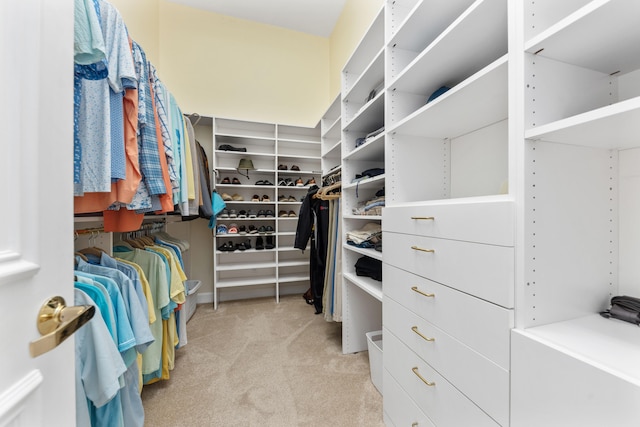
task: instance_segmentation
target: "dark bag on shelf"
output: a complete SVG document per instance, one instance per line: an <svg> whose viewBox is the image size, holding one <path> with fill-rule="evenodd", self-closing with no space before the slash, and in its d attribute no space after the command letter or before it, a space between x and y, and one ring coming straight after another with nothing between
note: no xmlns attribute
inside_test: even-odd
<svg viewBox="0 0 640 427"><path fill-rule="evenodd" d="M364 256L357 260L355 266L356 274L359 276L366 276L382 282L382 261Z"/></svg>
<svg viewBox="0 0 640 427"><path fill-rule="evenodd" d="M611 299L611 307L610 309L600 313L604 317L617 319L640 325L640 299L628 296L616 296Z"/></svg>

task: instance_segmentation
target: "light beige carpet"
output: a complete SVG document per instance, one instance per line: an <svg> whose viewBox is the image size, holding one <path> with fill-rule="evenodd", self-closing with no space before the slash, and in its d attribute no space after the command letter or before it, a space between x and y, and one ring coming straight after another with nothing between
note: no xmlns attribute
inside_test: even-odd
<svg viewBox="0 0 640 427"><path fill-rule="evenodd" d="M382 398L370 380L368 353L343 355L341 351L341 324L326 322L321 315L315 315L313 307L306 304L301 295L282 297L279 304L272 298L227 302L221 303L215 312L210 304L200 305L187 326L188 344L176 352L176 365L169 380L145 386L142 394L145 410L145 425L150 427L207 426L364 426L371 427L382 426Z"/></svg>

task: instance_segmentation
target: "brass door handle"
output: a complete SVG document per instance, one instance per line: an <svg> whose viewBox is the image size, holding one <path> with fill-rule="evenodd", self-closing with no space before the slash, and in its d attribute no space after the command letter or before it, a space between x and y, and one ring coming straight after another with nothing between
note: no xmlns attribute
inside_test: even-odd
<svg viewBox="0 0 640 427"><path fill-rule="evenodd" d="M427 217L422 217L412 216L411 219L414 220L435 220L435 217L431 216Z"/></svg>
<svg viewBox="0 0 640 427"><path fill-rule="evenodd" d="M82 326L92 319L95 313L95 306L75 306L67 307L64 298L57 296L49 299L42 306L38 314L37 325L39 331L42 337L30 343L29 348L31 357L36 357L45 353L53 349L74 333Z"/></svg>
<svg viewBox="0 0 640 427"><path fill-rule="evenodd" d="M417 326L413 326L411 329L412 331L426 341L431 342L435 341L435 338L429 337L426 336L419 331Z"/></svg>
<svg viewBox="0 0 640 427"><path fill-rule="evenodd" d="M421 248L417 246L414 245L410 247L412 248L410 249L418 251L434 253L436 251L433 249L429 249Z"/></svg>
<svg viewBox="0 0 640 427"><path fill-rule="evenodd" d="M435 294L433 293L426 293L420 290L417 286L413 286L412 288L411 286L411 290L419 294L430 298L435 297Z"/></svg>
<svg viewBox="0 0 640 427"><path fill-rule="evenodd" d="M435 382L431 382L422 377L418 371L418 367L413 367L412 370L415 375L423 382L424 382L427 386L432 387L436 385Z"/></svg>

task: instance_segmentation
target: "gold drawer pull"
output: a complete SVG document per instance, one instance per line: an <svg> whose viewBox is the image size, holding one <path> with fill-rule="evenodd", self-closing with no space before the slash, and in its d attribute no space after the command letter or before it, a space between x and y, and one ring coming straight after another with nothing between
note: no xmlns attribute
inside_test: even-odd
<svg viewBox="0 0 640 427"><path fill-rule="evenodd" d="M417 427L419 426L418 422L413 422L415 423L412 423L411 427Z"/></svg>
<svg viewBox="0 0 640 427"><path fill-rule="evenodd" d="M420 375L418 371L418 367L413 367L412 370L415 375L428 386L431 387L435 386L437 384L434 382L430 382Z"/></svg>
<svg viewBox="0 0 640 427"><path fill-rule="evenodd" d="M417 326L413 326L411 329L411 330L426 341L431 342L435 341L435 338L433 338L427 337L420 332L419 333L418 328Z"/></svg>
<svg viewBox="0 0 640 427"><path fill-rule="evenodd" d="M414 220L435 220L435 217L431 216L432 217L422 217L412 216L411 219Z"/></svg>
<svg viewBox="0 0 640 427"><path fill-rule="evenodd" d="M411 286L411 290L419 294L430 298L435 297L435 294L433 293L426 293L419 290L417 286L413 286L412 288Z"/></svg>
<svg viewBox="0 0 640 427"><path fill-rule="evenodd" d="M411 249L418 251L434 253L436 251L433 249L427 249L421 248L417 246L413 245L415 246L411 246Z"/></svg>

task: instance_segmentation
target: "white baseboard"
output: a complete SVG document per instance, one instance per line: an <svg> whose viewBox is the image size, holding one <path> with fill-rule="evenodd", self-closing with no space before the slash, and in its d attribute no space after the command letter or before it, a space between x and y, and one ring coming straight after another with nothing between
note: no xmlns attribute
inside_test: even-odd
<svg viewBox="0 0 640 427"><path fill-rule="evenodd" d="M219 298L218 302L267 297L271 297L275 298L275 293L273 285L267 285L263 286L256 286L237 288L225 288L219 290ZM307 291L309 287L308 283L280 285L280 296L288 295L303 294ZM213 304L213 292L198 292L197 297L197 304Z"/></svg>

